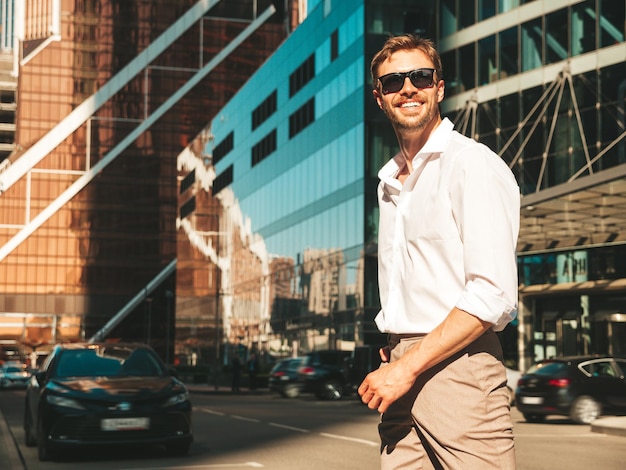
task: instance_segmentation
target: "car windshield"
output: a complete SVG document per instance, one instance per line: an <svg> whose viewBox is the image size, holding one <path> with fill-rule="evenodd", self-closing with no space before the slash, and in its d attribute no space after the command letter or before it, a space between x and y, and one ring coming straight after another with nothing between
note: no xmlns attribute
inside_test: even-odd
<svg viewBox="0 0 626 470"><path fill-rule="evenodd" d="M566 363L558 362L546 362L533 365L527 372L527 374L543 375L548 376L557 376L567 371L568 367Z"/></svg>
<svg viewBox="0 0 626 470"><path fill-rule="evenodd" d="M86 349L66 350L62 352L57 365L55 376L60 378L69 377L106 377L129 376L159 376L164 375L163 367L154 355L149 350L114 347L95 347Z"/></svg>

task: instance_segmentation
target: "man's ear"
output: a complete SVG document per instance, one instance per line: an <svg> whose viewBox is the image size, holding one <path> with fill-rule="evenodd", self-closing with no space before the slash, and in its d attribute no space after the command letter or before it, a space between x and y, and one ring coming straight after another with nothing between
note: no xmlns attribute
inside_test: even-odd
<svg viewBox="0 0 626 470"><path fill-rule="evenodd" d="M440 103L443 101L445 94L445 84L444 80L440 80L437 85L437 93L438 103Z"/></svg>
<svg viewBox="0 0 626 470"><path fill-rule="evenodd" d="M382 109L383 108L382 103L382 96L378 89L373 89L372 93L375 100L380 109Z"/></svg>

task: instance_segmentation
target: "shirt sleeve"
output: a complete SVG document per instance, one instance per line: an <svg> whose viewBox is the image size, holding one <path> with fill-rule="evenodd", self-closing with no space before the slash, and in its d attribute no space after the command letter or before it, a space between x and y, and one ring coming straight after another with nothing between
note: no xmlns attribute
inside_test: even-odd
<svg viewBox="0 0 626 470"><path fill-rule="evenodd" d="M458 160L455 173L458 178L452 188L451 195L453 213L462 239L465 276L465 288L456 302L456 307L494 325L496 331L502 330L516 315L518 291L516 248L519 231L520 207L520 195L519 188L512 173L502 159L482 144L467 146Z"/></svg>

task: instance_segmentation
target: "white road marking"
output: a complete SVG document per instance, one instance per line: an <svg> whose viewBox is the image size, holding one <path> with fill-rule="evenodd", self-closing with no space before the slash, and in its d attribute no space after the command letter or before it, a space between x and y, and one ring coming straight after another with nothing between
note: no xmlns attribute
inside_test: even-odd
<svg viewBox="0 0 626 470"><path fill-rule="evenodd" d="M244 416L235 415L231 415L232 418L235 419L250 422L260 423L261 421L257 419L253 418L244 417Z"/></svg>
<svg viewBox="0 0 626 470"><path fill-rule="evenodd" d="M274 423L270 422L269 425L275 427L281 428L283 429L292 430L297 432L306 433L311 432L308 430L304 429L290 426L277 423Z"/></svg>
<svg viewBox="0 0 626 470"><path fill-rule="evenodd" d="M379 446L379 443L377 442L372 441L363 439L355 438L340 435L325 433L320 433L321 436L336 439L345 440L362 444L375 447Z"/></svg>

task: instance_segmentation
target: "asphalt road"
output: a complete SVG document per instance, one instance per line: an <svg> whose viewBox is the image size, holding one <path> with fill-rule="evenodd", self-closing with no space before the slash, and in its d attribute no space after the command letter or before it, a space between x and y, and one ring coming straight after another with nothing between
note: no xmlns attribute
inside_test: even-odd
<svg viewBox="0 0 626 470"><path fill-rule="evenodd" d="M354 399L335 401L319 401L311 397L284 399L267 392L234 394L205 391L193 393L195 441L188 456L183 458L168 458L161 450L151 447L129 450L114 448L76 452L66 455L62 462L38 462L35 448L25 448L22 427L23 391L5 391L0 393L0 408L18 445L27 470L70 469L82 470L161 469L193 470L263 468L275 470L317 470L321 468L332 470L374 470L378 468L378 441L376 427L378 416ZM514 407L513 414L519 470L535 470L565 468L569 470L622 469L626 460L626 438L592 432L589 425L577 425L558 417L550 417L545 424L527 424Z"/></svg>

